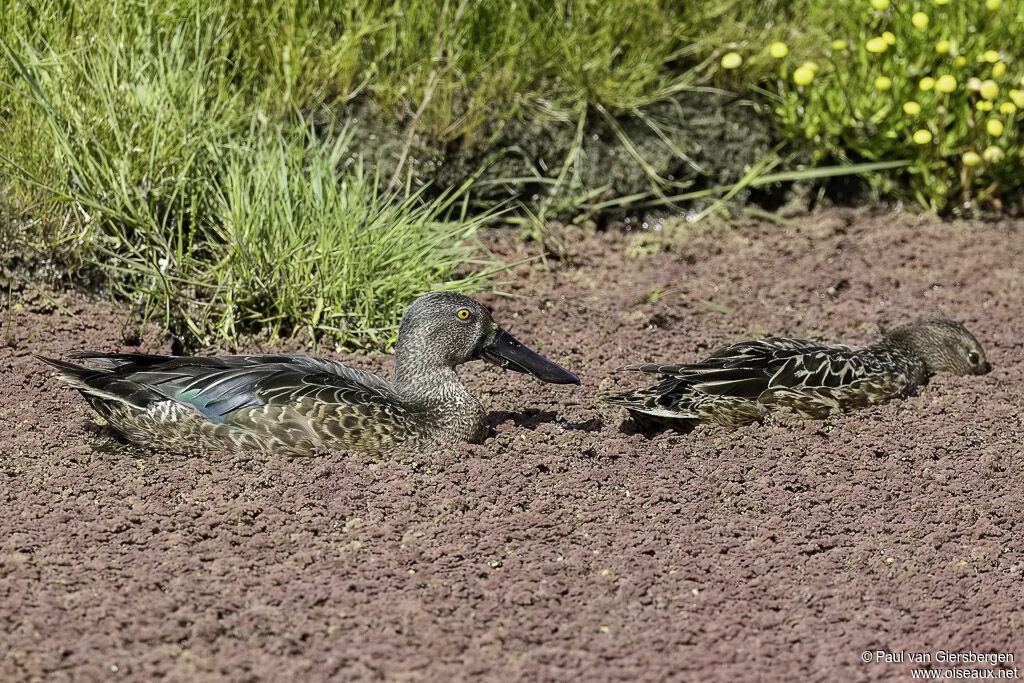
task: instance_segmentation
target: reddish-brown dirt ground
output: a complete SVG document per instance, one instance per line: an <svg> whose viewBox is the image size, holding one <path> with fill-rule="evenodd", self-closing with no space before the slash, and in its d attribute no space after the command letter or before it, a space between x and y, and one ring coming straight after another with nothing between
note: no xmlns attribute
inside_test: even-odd
<svg viewBox="0 0 1024 683"><path fill-rule="evenodd" d="M95 424L86 403L28 353L60 354L71 349L170 350L156 331L135 348L122 343L125 313L69 293L58 297L72 318L26 289L0 352L3 440L0 446L0 680L280 680L361 679L422 680L907 679L911 663L861 662L863 651L1010 653L1024 661L1024 459L1021 446L1024 388L1024 221L952 222L873 211L831 210L782 224L663 230L641 257L624 258L639 231L568 234L574 262L518 265L501 288L512 297L483 296L506 329L580 375L582 387L554 386L478 363L463 366L462 376L489 409L494 433L485 443L441 452L378 457L338 452L306 458L221 453L185 458L115 445ZM994 369L983 377L938 376L915 397L820 422L788 416L734 431L712 426L648 438L632 429L624 413L602 406L600 396L650 379L613 370L639 360L687 361L740 338L776 333L857 343L871 341L882 324L935 313L961 320L982 340ZM488 240L508 262L528 253L509 236L495 233ZM379 372L391 367L387 357L327 354Z"/></svg>

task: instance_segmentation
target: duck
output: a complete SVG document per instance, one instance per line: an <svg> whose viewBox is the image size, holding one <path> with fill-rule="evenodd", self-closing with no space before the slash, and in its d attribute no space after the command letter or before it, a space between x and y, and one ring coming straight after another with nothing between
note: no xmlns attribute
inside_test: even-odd
<svg viewBox="0 0 1024 683"><path fill-rule="evenodd" d="M863 347L779 337L743 341L722 348L700 362L689 364L636 363L619 369L661 376L658 384L605 398L609 404L625 408L644 432L672 428L683 431L701 423L714 423L733 428L763 420L774 409L789 408L805 418L825 418L832 410L847 411L911 395L936 372L949 372L958 375L982 375L992 369L979 342L961 323L943 318L926 318L904 324L883 334L879 342Z"/></svg>
<svg viewBox="0 0 1024 683"><path fill-rule="evenodd" d="M37 357L57 370L59 377L81 393L95 411L128 442L148 448L186 454L248 450L307 455L319 448L354 450L377 454L393 449L436 449L462 442L481 443L488 433L483 406L463 384L456 367L481 359L508 370L528 373L547 384L580 384L577 376L527 347L493 321L489 308L469 297L449 291L421 295L403 312L395 348L392 380L328 359L305 355L168 356L131 353L71 352L69 356L85 365L41 356Z"/></svg>

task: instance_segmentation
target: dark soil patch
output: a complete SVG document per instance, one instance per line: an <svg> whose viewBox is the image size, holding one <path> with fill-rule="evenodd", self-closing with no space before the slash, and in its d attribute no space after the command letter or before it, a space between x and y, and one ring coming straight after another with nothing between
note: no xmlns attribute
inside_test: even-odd
<svg viewBox="0 0 1024 683"><path fill-rule="evenodd" d="M635 111L603 115L592 109L587 110L582 131L576 113L566 120L548 117L500 116L476 129L471 140L463 137L444 143L423 134L415 134L403 169L413 174L429 196L478 176L471 193L474 204L487 208L514 199L536 212L549 202L589 195L591 203L652 191L652 172L667 185L660 189L670 195L739 183L755 163L771 155L778 140L764 107L739 97L700 91L687 91L644 107L640 117ZM396 121L392 110L382 111L371 101L361 100L351 105L353 148L367 158L377 159L382 185L388 183L405 148L412 112ZM785 192L782 185L757 192L742 190L735 200L751 198L769 205ZM560 188L552 185L569 157L573 165ZM717 200L712 197L695 202L698 208Z"/></svg>
<svg viewBox="0 0 1024 683"><path fill-rule="evenodd" d="M462 374L489 408L495 435L484 444L442 453L377 459L343 452L303 458L211 453L208 458L182 458L112 446L94 425L87 404L18 346L40 328L26 349L55 355L74 348L121 349L123 324L109 307L66 296L61 301L78 316L21 308L0 352L2 420L0 554L0 679L320 679L654 680L667 678L808 680L908 678L911 664L861 663L863 650L1012 652L1023 659L1024 463L1021 452L1024 392L1024 222L948 222L886 214L831 212L812 216L791 229L769 224L674 232L671 248L624 262L633 235L614 232L573 238L577 261L552 271L520 265L505 290L514 297L488 297L496 318L517 336L582 376L581 388L550 386L476 363ZM877 321L897 322L926 314L942 314L965 322L984 344L995 370L985 377L938 377L916 397L820 422L783 415L770 424L729 431L714 426L647 439L598 397L643 379L613 369L638 360L687 360L744 336L775 333L861 342L874 338ZM498 251L512 261L520 249L510 237L495 236ZM347 357L374 371L390 367L381 357Z"/></svg>

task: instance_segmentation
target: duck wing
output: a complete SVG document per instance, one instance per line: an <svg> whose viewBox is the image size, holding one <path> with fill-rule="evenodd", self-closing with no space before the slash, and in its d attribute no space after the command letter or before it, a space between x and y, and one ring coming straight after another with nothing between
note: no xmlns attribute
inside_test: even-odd
<svg viewBox="0 0 1024 683"><path fill-rule="evenodd" d="M636 417L641 415L662 420L710 421L731 426L736 426L761 419L768 410L756 401L767 387L774 373L772 366L779 361L777 354L788 346L771 339L738 343L719 350L703 361L691 364L666 364L650 363L625 366L622 370L638 371L661 376L661 381L653 386L636 389L625 394L608 397L607 402L626 408Z"/></svg>
<svg viewBox="0 0 1024 683"><path fill-rule="evenodd" d="M134 354L112 354L76 351L71 357L84 360L93 367L86 367L49 359L42 359L58 368L71 383L85 393L109 400L116 400L145 408L156 402L170 400L190 405L212 423L238 426L251 421L254 412L268 413L288 406L299 407L321 404L332 406L362 406L390 407L394 402L394 395L389 384L377 376L334 361L306 356L276 355L253 355L206 357L175 357Z"/></svg>
<svg viewBox="0 0 1024 683"><path fill-rule="evenodd" d="M805 416L822 417L833 409L861 407L890 398L906 391L909 379L901 370L901 360L890 352L835 344L822 344L805 340L774 337L738 343L720 350L698 363L679 365L642 364L626 368L662 375L661 392L685 397L695 413L704 413L716 410L729 410L744 418L746 412L759 412L750 403L791 407Z"/></svg>
<svg viewBox="0 0 1024 683"><path fill-rule="evenodd" d="M623 394L605 397L607 403L625 408L640 422L652 422L645 418L653 418L652 424L672 426L677 422L692 423L703 420L730 426L738 426L763 419L768 409L756 400L735 396L710 394L700 391L695 384L685 379L665 377L661 382L653 386L637 389Z"/></svg>
<svg viewBox="0 0 1024 683"><path fill-rule="evenodd" d="M644 364L624 367L683 381L702 393L758 400L765 392L786 388L822 388L841 389L869 375L883 371L882 363L873 355L860 348L833 344L826 345L804 340L774 337L742 342L721 349L702 361L689 365Z"/></svg>

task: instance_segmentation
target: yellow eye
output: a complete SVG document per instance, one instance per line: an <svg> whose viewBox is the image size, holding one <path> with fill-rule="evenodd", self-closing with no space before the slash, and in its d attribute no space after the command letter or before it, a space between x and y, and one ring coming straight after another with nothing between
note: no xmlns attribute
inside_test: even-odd
<svg viewBox="0 0 1024 683"><path fill-rule="evenodd" d="M458 311L456 315L461 320L465 320L469 319L470 315L469 309L463 308Z"/></svg>

